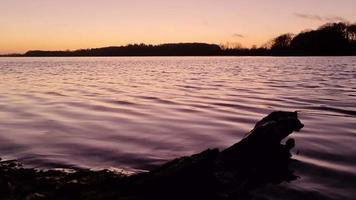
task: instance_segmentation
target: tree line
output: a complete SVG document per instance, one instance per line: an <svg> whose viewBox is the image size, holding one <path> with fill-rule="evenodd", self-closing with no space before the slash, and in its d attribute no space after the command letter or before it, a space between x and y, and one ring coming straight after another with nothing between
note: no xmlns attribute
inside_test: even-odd
<svg viewBox="0 0 356 200"><path fill-rule="evenodd" d="M201 43L176 43L155 45L137 44L131 44L124 46L87 49L83 49L71 51L45 51L35 50L29 51L21 56L36 56L329 56L356 55L356 24L343 23L329 23L322 26L315 30L310 30L304 31L296 35L290 33L281 35L271 40L260 47L244 48L240 46L230 47L222 45Z"/></svg>

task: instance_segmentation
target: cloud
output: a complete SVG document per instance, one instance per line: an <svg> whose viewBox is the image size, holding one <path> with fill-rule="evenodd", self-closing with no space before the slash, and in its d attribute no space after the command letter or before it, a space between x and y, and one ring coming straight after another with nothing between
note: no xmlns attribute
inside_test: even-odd
<svg viewBox="0 0 356 200"><path fill-rule="evenodd" d="M301 18L310 20L326 22L348 22L348 20L342 17L338 16L324 16L308 14L300 13L294 13L295 16Z"/></svg>
<svg viewBox="0 0 356 200"><path fill-rule="evenodd" d="M294 13L295 16L300 18L313 20L322 21L323 21L323 18L317 15L304 14L300 13Z"/></svg>
<svg viewBox="0 0 356 200"><path fill-rule="evenodd" d="M241 34L237 33L235 33L231 36L233 37L244 38L245 36Z"/></svg>

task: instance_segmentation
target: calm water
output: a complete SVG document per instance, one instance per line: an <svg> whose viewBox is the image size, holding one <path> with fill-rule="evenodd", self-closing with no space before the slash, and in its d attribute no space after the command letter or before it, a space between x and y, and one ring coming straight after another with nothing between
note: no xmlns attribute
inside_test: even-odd
<svg viewBox="0 0 356 200"><path fill-rule="evenodd" d="M171 57L173 58L0 58L0 157L8 159L18 159L30 166L49 168L70 166L94 168L106 168L113 167L131 170L146 170L173 158L196 153L210 147L224 148L238 141L252 128L255 122L273 110L300 111L300 117L305 126L302 132L294 134L297 144L294 158L300 161L292 166L301 178L294 182L280 186L289 190L321 193L335 199L355 198L356 192L356 57L296 58L239 58L235 57L217 58Z"/></svg>

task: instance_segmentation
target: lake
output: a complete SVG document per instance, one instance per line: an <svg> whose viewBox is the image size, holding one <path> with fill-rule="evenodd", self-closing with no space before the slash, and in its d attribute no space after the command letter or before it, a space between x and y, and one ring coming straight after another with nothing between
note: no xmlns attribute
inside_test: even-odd
<svg viewBox="0 0 356 200"><path fill-rule="evenodd" d="M356 57L211 57L128 57L102 58L92 57L90 58L0 58L0 156L4 159L18 159L28 167L51 168L80 167L93 169L112 168L124 169L130 171L148 170L171 159L200 152L208 148L225 148L239 141L254 125L260 119L274 110L299 111L301 120L305 125L304 130L291 135L297 140L293 158L299 160L291 166L300 178L292 183L284 183L276 187L280 194L266 191L266 196L281 195L285 191L320 193L334 199L353 199L356 194Z"/></svg>

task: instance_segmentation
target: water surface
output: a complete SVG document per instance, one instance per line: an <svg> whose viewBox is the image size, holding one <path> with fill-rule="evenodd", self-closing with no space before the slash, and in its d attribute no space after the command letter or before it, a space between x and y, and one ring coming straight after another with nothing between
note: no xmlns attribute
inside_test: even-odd
<svg viewBox="0 0 356 200"><path fill-rule="evenodd" d="M225 148L237 142L253 127L254 123L273 110L300 111L300 117L305 126L302 132L293 135L297 143L294 158L298 160L292 167L301 178L292 183L281 185L286 191L291 188L296 191L321 193L334 199L353 198L356 194L356 57L292 58L252 57L143 57L123 58L0 58L0 157L8 159L19 159L28 166L45 168L62 167L82 167L99 169L113 167L131 170L147 170L173 158L196 153L208 148Z"/></svg>

